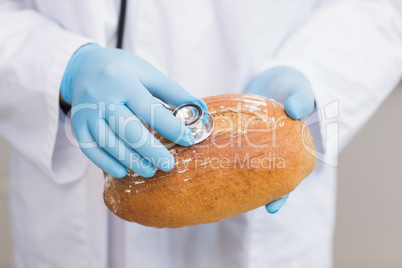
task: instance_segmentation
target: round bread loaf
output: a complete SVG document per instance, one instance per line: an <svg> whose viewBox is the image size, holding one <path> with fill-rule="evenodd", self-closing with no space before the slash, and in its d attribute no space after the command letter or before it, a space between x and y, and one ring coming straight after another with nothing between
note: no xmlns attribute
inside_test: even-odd
<svg viewBox="0 0 402 268"><path fill-rule="evenodd" d="M215 222L257 208L280 198L292 191L314 168L316 162L315 149L309 129L302 120L293 120L286 115L282 105L274 101L256 95L228 94L205 98L210 114L214 117L215 127L211 136L201 143L186 148L172 143L159 135L155 135L174 154L176 165L169 173L158 170L152 178L144 178L130 171L126 177L118 179L105 173L104 201L109 209L122 219L148 226L162 228L173 228Z"/></svg>

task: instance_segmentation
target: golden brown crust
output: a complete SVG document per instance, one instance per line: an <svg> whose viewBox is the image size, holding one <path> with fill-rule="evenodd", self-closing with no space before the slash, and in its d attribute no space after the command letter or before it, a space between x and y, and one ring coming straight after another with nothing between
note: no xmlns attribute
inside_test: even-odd
<svg viewBox="0 0 402 268"><path fill-rule="evenodd" d="M315 149L310 132L301 120L293 120L286 115L282 106L274 101L254 95L228 94L204 98L215 121L214 131L208 139L199 144L189 147L174 145L162 137L157 136L170 149L176 160L175 168L168 173L158 170L153 178L144 178L130 172L124 179L116 179L105 173L105 182L104 200L109 209L124 220L135 222L143 225L161 228L174 228L199 224L214 222L257 208L282 197L292 191L314 168L316 161L314 153Z"/></svg>

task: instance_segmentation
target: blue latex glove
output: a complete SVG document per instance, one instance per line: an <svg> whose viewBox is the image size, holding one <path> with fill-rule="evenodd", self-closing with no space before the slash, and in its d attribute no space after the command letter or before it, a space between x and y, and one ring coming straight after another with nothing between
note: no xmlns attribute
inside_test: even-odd
<svg viewBox="0 0 402 268"><path fill-rule="evenodd" d="M314 95L310 84L307 78L302 73L295 69L288 67L278 67L267 70L255 77L250 83L245 90L245 93L259 95L273 99L284 105L286 113L293 119L301 119L305 118L313 111L315 103ZM268 213L276 213L281 208L288 198L288 195L265 206Z"/></svg>
<svg viewBox="0 0 402 268"><path fill-rule="evenodd" d="M141 122L140 119L168 139L184 146L188 146L194 143L194 138L190 129L161 105L157 98L174 107L187 103L196 103L207 111L205 102L193 96L149 63L131 53L119 49L103 48L94 44L88 44L77 50L70 60L63 77L61 87L61 93L65 101L72 105L72 127L81 149L85 155L104 171L115 177L124 177L127 172L126 167L145 177L154 176L157 167L165 172L172 169L175 163L173 155L151 134Z"/></svg>

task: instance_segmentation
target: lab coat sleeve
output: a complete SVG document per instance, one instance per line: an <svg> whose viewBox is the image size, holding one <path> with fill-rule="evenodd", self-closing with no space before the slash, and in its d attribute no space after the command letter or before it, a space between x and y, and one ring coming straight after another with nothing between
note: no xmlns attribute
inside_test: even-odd
<svg viewBox="0 0 402 268"><path fill-rule="evenodd" d="M66 31L54 22L33 10L25 8L12 1L0 1L0 132L18 153L33 163L50 177L54 178L58 175L55 171L52 162L59 123L59 89L64 70L72 54L81 46L90 42L88 38Z"/></svg>
<svg viewBox="0 0 402 268"><path fill-rule="evenodd" d="M336 157L336 152L342 149L369 118L400 81L402 74L402 4L400 0L390 1L374 0L370 1L364 0L329 1L315 10L312 15L296 32L289 35L290 36L282 46L275 57L266 57L260 66L261 70L280 65L291 66L300 70L309 78L316 96L318 112L321 116L320 127L322 145L334 153L331 157ZM336 128L327 128L334 123L339 124L339 139Z"/></svg>

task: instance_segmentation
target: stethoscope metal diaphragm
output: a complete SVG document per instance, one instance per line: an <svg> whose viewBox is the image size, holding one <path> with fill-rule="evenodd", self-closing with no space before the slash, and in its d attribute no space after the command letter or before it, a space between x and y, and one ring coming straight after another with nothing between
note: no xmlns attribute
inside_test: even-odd
<svg viewBox="0 0 402 268"><path fill-rule="evenodd" d="M180 119L184 124L190 128L193 134L194 138L194 144L200 143L210 136L213 130L214 126L214 121L212 116L208 112L204 113L202 109L199 105L191 103L181 105L173 110L173 115Z"/></svg>

